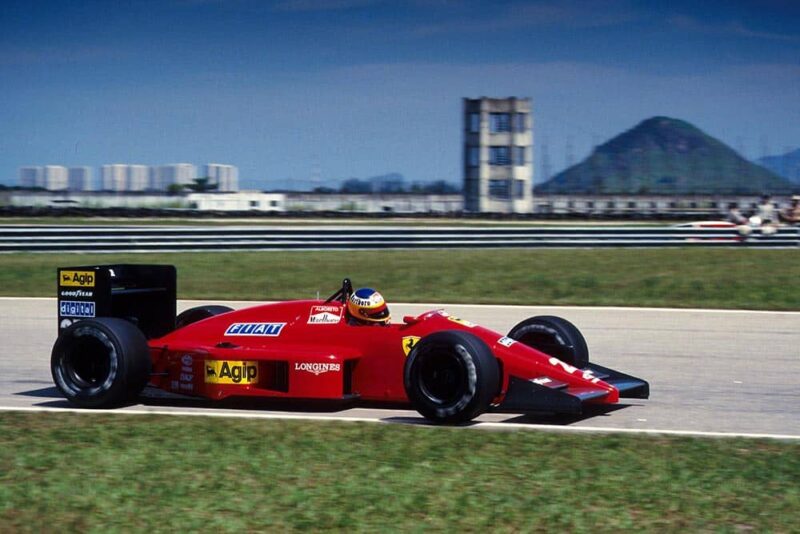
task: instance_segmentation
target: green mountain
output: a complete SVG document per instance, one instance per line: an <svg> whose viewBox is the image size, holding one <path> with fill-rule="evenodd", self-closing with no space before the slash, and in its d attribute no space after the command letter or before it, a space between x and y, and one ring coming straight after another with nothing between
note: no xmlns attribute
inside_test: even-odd
<svg viewBox="0 0 800 534"><path fill-rule="evenodd" d="M745 159L728 146L687 122L666 117L653 117L597 147L587 159L563 171L535 189L537 193L568 194L765 194L790 194L795 186L772 172Z"/></svg>

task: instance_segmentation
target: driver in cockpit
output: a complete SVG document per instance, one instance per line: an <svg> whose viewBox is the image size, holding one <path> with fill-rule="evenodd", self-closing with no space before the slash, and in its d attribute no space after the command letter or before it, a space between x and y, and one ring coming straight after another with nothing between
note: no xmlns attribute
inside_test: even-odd
<svg viewBox="0 0 800 534"><path fill-rule="evenodd" d="M352 325L388 325L390 321L391 317L389 309L382 295L377 291L371 288L360 288L351 294L347 301L348 323Z"/></svg>

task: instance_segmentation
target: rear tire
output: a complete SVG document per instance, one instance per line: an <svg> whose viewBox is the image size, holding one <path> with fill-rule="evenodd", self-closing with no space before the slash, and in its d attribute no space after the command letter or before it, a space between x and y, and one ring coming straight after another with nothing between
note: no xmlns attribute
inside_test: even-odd
<svg viewBox="0 0 800 534"><path fill-rule="evenodd" d="M409 355L404 368L404 382L406 393L414 408L426 418L438 423L460 423L470 421L487 410L500 389L500 372L498 362L489 348L481 339L471 333L459 331L442 331L427 336L416 344Z"/></svg>
<svg viewBox="0 0 800 534"><path fill-rule="evenodd" d="M554 356L566 363L575 367L582 369L589 365L589 353L587 344L579 329L573 324L565 319L555 316L535 316L521 322L512 328L508 335L512 339L549 355Z"/></svg>
<svg viewBox="0 0 800 534"><path fill-rule="evenodd" d="M184 327L201 320L232 311L234 310L230 307L219 305L209 305L205 306L201 306L188 309L179 314L176 318L176 329Z"/></svg>
<svg viewBox="0 0 800 534"><path fill-rule="evenodd" d="M83 408L107 408L119 406L135 400L149 380L151 369L150 353L146 338L136 326L125 320L117 318L99 318L78 321L63 331L55 342L51 356L51 371L55 384L71 404Z"/></svg>

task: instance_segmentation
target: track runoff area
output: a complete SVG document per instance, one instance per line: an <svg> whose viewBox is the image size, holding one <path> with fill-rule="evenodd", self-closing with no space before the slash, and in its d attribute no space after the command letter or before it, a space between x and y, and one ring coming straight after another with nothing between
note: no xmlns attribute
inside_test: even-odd
<svg viewBox="0 0 800 534"><path fill-rule="evenodd" d="M440 308L503 333L522 319L535 315L561 315L577 325L588 341L592 360L602 365L625 370L650 382L651 398L646 400L631 399L610 409L568 418L498 414L485 414L464 428L498 430L529 430L585 433L590 432L718 437L737 437L800 440L800 393L796 386L800 370L800 313L671 309L555 307L425 304L391 304L395 318ZM0 355L0 411L114 414L122 416L154 415L420 424L429 424L414 410L358 407L338 410L302 410L287 406L274 407L262 402L258 407L218 407L208 402L195 403L164 396L159 391L146 390L141 404L117 410L77 410L69 407L52 384L49 367L50 350L55 339L56 303L53 298L0 298L0 339L5 340L6 348ZM223 304L238 308L255 304L251 302L206 302L202 304ZM179 301L179 310L200 304L196 301Z"/></svg>

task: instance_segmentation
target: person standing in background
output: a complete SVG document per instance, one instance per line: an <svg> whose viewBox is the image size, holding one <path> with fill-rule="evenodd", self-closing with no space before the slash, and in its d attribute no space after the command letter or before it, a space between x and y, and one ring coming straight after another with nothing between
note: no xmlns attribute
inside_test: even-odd
<svg viewBox="0 0 800 534"><path fill-rule="evenodd" d="M797 225L800 224L800 195L795 195L791 198L791 202L790 206L779 212L779 216L782 222L789 224Z"/></svg>

